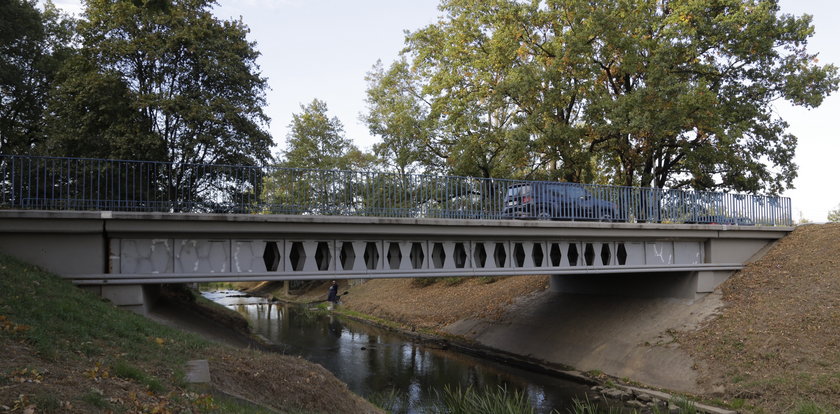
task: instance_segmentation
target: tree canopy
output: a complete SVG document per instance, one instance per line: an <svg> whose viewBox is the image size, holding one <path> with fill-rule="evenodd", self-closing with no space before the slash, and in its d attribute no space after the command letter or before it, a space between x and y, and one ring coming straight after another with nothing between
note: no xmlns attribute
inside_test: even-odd
<svg viewBox="0 0 840 414"><path fill-rule="evenodd" d="M72 33L69 20L61 16L52 3L47 3L43 12L37 9L35 0L8 0L0 2L0 153L12 154L29 152L44 139L44 118L49 94L55 74L68 51Z"/></svg>
<svg viewBox="0 0 840 414"><path fill-rule="evenodd" d="M816 55L807 50L807 40L813 33L811 17L780 14L776 0L718 0L702 2L687 0L606 0L584 1L444 0L439 7L444 14L437 22L407 35L402 57L389 70L375 69L369 77L370 131L383 136L383 146L396 147L395 131L381 126L405 125L405 108L413 108L410 123L424 130L417 134L419 144L438 159L415 159L431 167L445 164L453 173L553 179L662 187L683 187L777 193L791 186L796 175L795 154L796 138L786 131L787 125L774 111L774 102L787 101L798 106L814 107L839 86L836 66L819 64Z"/></svg>
<svg viewBox="0 0 840 414"><path fill-rule="evenodd" d="M365 169L371 166L373 159L370 155L362 153L344 134L343 125L338 117L329 117L327 105L324 101L315 99L307 105L301 105L301 112L293 115L293 119L289 126L290 130L287 137L287 149L282 153L284 160L281 165L285 167L331 170Z"/></svg>
<svg viewBox="0 0 840 414"><path fill-rule="evenodd" d="M78 90L80 97L105 104L114 103L119 110L125 103L140 115L116 118L129 125L120 125L119 133L140 129L145 140L136 144L167 161L257 165L270 159L271 137L265 129L268 119L262 108L265 104L266 79L260 76L256 60L259 54L246 38L247 28L242 21L220 21L210 13L210 0L156 0L138 1L87 0L85 12L78 29L82 40L81 60L85 61L67 81L73 83L84 76L94 80L95 87ZM107 97L102 97L98 88L111 86Z"/></svg>
<svg viewBox="0 0 840 414"><path fill-rule="evenodd" d="M827 222L840 223L840 204L833 209L828 212L827 218Z"/></svg>
<svg viewBox="0 0 840 414"><path fill-rule="evenodd" d="M271 158L270 147L273 141L266 129L269 120L263 111L267 81L259 72L255 44L245 39L248 29L242 21L216 19L211 12L213 0L86 0L83 14L77 22L60 16L49 1L42 12L36 8L34 0L12 0L0 3L0 41L0 81L3 101L0 126L0 149L6 153L33 153L47 155L120 158L190 163L265 165Z"/></svg>

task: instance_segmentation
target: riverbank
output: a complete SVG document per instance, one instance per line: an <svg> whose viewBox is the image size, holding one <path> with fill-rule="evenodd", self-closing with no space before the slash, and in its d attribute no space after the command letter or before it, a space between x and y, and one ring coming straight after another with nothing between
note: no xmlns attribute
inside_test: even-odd
<svg viewBox="0 0 840 414"><path fill-rule="evenodd" d="M422 280L398 279L375 280L348 285L343 280L340 291L347 291L341 307L392 323L408 331L421 331L483 346L538 361L573 367L614 383L640 384L683 393L722 406L748 413L840 412L840 352L836 342L840 335L840 264L833 251L840 242L840 225L802 226L772 249L767 255L722 285L715 293L693 300L659 299L554 294L548 291L546 277L525 277ZM323 299L327 290L323 287L291 300L308 301Z"/></svg>
<svg viewBox="0 0 840 414"><path fill-rule="evenodd" d="M322 367L299 358L215 344L193 335L154 322L141 316L119 309L55 276L5 256L0 256L0 349L4 350L0 363L0 411L63 413L115 412L294 413L378 413L383 412L348 390L347 386ZM193 384L187 381L187 361L209 361L210 383Z"/></svg>

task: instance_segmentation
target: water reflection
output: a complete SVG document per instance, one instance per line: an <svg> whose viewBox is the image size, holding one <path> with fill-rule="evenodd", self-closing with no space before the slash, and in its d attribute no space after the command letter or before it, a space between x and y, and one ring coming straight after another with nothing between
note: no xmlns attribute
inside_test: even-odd
<svg viewBox="0 0 840 414"><path fill-rule="evenodd" d="M393 389L400 399L394 409L398 412L426 412L444 386L465 388L469 386L479 389L502 386L525 393L538 412L547 413L554 409L564 413L573 396L582 396L586 388L582 385L449 351L423 346L394 333L331 314L308 310L300 306L270 303L261 298L245 297L234 291L205 292L205 296L234 310L246 317L256 333L272 343L283 346L287 354L300 355L311 361L322 365L347 384L352 391L367 397L379 393L386 393Z"/></svg>

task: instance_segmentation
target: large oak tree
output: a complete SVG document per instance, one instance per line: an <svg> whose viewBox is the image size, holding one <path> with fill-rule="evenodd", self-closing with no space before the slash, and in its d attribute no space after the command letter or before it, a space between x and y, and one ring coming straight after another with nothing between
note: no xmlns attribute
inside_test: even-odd
<svg viewBox="0 0 840 414"><path fill-rule="evenodd" d="M837 69L832 65L819 65L816 54L807 51L807 42L814 30L809 16L781 15L776 0L618 0L530 0L444 0L439 7L444 14L436 23L407 35L403 58L409 71L389 71L392 77L400 73L417 86L406 96L425 109L421 125L429 126L420 141L441 158L455 158L451 171L482 174L488 169L499 175L662 187L683 187L777 193L791 186L796 175L795 154L796 138L786 131L787 124L774 111L773 104L782 101L813 108L838 87ZM395 99L381 99L371 103L371 114L387 114ZM384 76L382 83L401 84Z"/></svg>

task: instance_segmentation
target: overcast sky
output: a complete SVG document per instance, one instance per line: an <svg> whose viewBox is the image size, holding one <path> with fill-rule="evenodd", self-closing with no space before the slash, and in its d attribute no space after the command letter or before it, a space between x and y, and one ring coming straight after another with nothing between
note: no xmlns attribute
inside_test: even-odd
<svg viewBox="0 0 840 414"><path fill-rule="evenodd" d="M300 104L306 104L317 98L327 103L330 114L339 118L344 125L346 135L366 150L376 141L358 117L365 109L365 75L379 58L387 66L396 57L403 46L404 30L412 31L434 22L439 14L436 0L221 0L215 12L219 18L241 18L251 28L250 39L257 42L257 48L261 53L258 63L269 84L267 113L272 119L270 130L274 138L277 151L284 146L289 124L293 113L300 113ZM840 141L837 137L838 126L833 122L840 118L840 98L835 94L827 99L820 108L809 110L778 104L778 112L790 125L790 132L799 138L796 161L799 166L799 176L795 181L796 189L786 193L792 200L795 221L801 217L817 222L826 221L827 212L840 204L840 172ZM840 12L840 3L823 0L780 0L782 12L799 15L806 13L813 15L816 33L809 43L809 51L820 53L820 63L840 64L840 25L832 21ZM54 0L55 4L73 14L81 11L80 0Z"/></svg>

